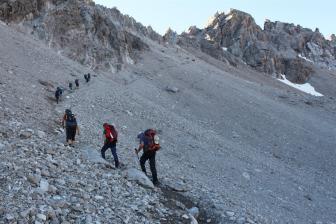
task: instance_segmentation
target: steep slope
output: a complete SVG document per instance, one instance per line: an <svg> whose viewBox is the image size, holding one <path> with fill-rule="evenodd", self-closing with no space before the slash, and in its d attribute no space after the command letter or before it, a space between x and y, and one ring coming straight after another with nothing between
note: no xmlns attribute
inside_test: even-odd
<svg viewBox="0 0 336 224"><path fill-rule="evenodd" d="M192 46L220 60L229 61L232 66L238 64L233 61L232 57L237 57L256 70L274 75L279 74L285 74L292 81L298 83L304 83L317 71L313 70L318 66L335 69L336 65L336 44L331 40L326 40L318 30L313 31L302 27L298 25L276 22L266 21L263 30L256 24L252 16L244 12L232 9L228 14L218 12L204 29L199 29L195 27L191 27L187 32L183 33L177 38L172 39L170 30L164 37L164 39L175 42L182 46Z"/></svg>
<svg viewBox="0 0 336 224"><path fill-rule="evenodd" d="M123 163L131 167L138 167L133 150L137 133L147 127L154 127L161 130L162 149L157 155L159 179L164 186L169 185L183 191L202 207L206 207L212 216L210 222L217 223L332 223L336 218L332 209L336 199L335 184L335 117L335 72L319 69L320 75L311 77L311 81L327 97L317 98L288 87L274 79L252 70L231 53L222 58L239 67L230 66L194 48L192 44L199 43L191 38L189 43L191 47L186 50L178 46L162 45L143 36L149 50L144 51L136 64L128 66L117 74L89 71L98 76L88 85L81 85L80 89L73 92L58 105L51 101L54 88L88 72L87 68L65 58L26 36L16 32L1 23L0 38L8 45L1 45L1 108L1 147L1 222L14 222L20 220L43 221L45 215L53 220L75 222L128 223L182 223L191 222L181 218L185 208L175 201L173 209L164 205L161 190L150 191L124 179L121 171L110 170L106 165L93 164L84 157L87 148L97 156L101 143L101 124L106 121L115 123L120 133L118 151ZM62 145L64 137L55 121L59 119L65 109L70 107L77 114L82 131L77 148L72 150ZM41 191L35 177L41 176L53 186L46 192ZM38 134L37 130L42 130L47 135Z"/></svg>
<svg viewBox="0 0 336 224"><path fill-rule="evenodd" d="M64 132L60 127L60 120L65 109L77 104L68 105L67 101L76 99L78 104L87 104L85 94L95 92L101 88L103 83L112 82L106 78L97 78L98 83L93 79L92 86L83 84L82 74L89 72L94 73L81 65L57 54L41 44L15 31L0 22L0 41L7 43L0 46L0 217L0 223L77 223L81 222L90 223L96 222L103 223L184 223L182 215L186 213L184 205L177 201L165 197L160 189L147 189L124 178L124 170L113 170L108 162L101 159L98 149L101 145L100 139L91 145L86 141L91 137L85 134L90 127L85 121L81 122L82 135L76 148L64 147ZM67 83L76 78L80 79L80 88L77 93L66 91L62 103L56 106L53 96L56 86L64 87ZM84 111L75 111L80 117L93 115L89 105ZM100 133L98 122L95 127L96 134ZM133 160L133 166L138 166ZM111 113L106 109L105 114ZM121 135L125 133L120 129Z"/></svg>

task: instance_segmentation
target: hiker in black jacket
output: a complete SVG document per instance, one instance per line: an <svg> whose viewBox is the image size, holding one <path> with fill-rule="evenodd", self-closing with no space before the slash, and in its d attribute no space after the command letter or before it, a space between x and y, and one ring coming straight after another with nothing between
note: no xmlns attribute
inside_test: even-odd
<svg viewBox="0 0 336 224"><path fill-rule="evenodd" d="M79 80L77 79L75 79L75 83L77 90L79 87Z"/></svg>
<svg viewBox="0 0 336 224"><path fill-rule="evenodd" d="M146 161L149 160L151 173L152 173L153 182L154 186L159 184L157 176L156 166L155 162L156 152L160 149L159 140L155 130L151 129L149 129L142 133L141 133L137 136L140 141L138 149L135 149L135 150L137 154L142 150L143 150L143 154L140 158L140 165L143 172L147 175L146 169L145 166Z"/></svg>
<svg viewBox="0 0 336 224"><path fill-rule="evenodd" d="M75 115L72 113L70 109L66 109L62 120L62 124L63 130L65 127L66 135L66 141L69 145L69 146L73 147L74 145L76 133L79 135L79 129Z"/></svg>
<svg viewBox="0 0 336 224"><path fill-rule="evenodd" d="M58 86L55 92L55 96L57 104L58 104L59 100L62 95L63 92L61 88L59 87Z"/></svg>

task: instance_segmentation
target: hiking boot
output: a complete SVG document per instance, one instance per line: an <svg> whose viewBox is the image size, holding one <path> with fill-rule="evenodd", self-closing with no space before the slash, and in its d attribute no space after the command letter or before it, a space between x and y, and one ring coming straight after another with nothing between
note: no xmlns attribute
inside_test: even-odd
<svg viewBox="0 0 336 224"><path fill-rule="evenodd" d="M160 184L160 182L158 181L153 181L153 183L155 186L159 186Z"/></svg>

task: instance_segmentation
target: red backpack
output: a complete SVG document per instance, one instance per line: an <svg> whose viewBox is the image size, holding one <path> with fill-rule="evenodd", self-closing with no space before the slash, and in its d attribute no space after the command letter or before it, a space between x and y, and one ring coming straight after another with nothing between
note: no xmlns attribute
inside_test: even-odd
<svg viewBox="0 0 336 224"><path fill-rule="evenodd" d="M145 131L144 134L145 142L144 140L145 148L148 150L152 151L156 151L160 150L159 138L157 134L156 135L156 131L152 129L149 129Z"/></svg>
<svg viewBox="0 0 336 224"><path fill-rule="evenodd" d="M114 142L116 143L118 139L118 133L114 127L113 125L105 124L104 123L105 136L107 141L110 142Z"/></svg>

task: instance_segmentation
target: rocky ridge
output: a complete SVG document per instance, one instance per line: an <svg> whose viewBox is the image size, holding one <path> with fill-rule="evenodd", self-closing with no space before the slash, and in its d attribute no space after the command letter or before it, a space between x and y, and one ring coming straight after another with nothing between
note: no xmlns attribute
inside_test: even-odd
<svg viewBox="0 0 336 224"><path fill-rule="evenodd" d="M255 22L252 16L244 12L232 9L229 13L216 13L209 23L204 29L200 29L194 26L190 27L187 31L178 36L177 41L171 30L164 35L164 39L171 43L176 43L182 46L196 48L220 60L227 62L234 66L244 63L259 71L274 75L285 74L292 81L298 83L305 83L315 71L314 67L318 65L328 68L336 68L336 59L335 36L333 35L330 40L325 39L318 29L314 31L297 25L279 22L272 22L267 20L264 25L264 29L261 29Z"/></svg>
<svg viewBox="0 0 336 224"><path fill-rule="evenodd" d="M145 27L136 21L131 17L122 15L116 8L110 9L97 5L92 0L73 0L69 1L61 0L35 0L31 1L23 0L18 0L14 1L3 1L0 5L0 19L15 26L22 31L34 35L37 39L45 41L47 45L60 53L93 69L98 69L113 72L120 71L125 64L133 64L138 60L141 52L148 50L149 46L141 39L144 37L158 41L162 38L150 27Z"/></svg>

